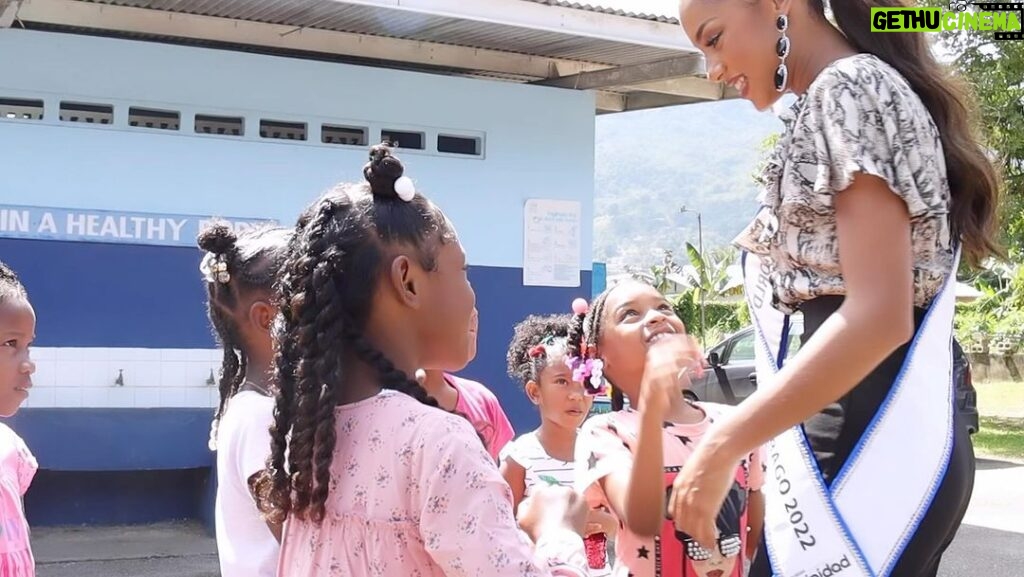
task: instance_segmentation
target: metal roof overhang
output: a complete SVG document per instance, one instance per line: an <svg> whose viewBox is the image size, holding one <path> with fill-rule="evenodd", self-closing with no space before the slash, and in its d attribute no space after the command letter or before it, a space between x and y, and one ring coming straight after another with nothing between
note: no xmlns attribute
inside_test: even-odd
<svg viewBox="0 0 1024 577"><path fill-rule="evenodd" d="M734 89L706 79L703 57L673 21L523 0L0 0L0 27L9 26L103 34L133 38L262 51L291 56L321 58L459 76L478 77L568 89L596 91L597 113L612 113L735 98Z"/></svg>

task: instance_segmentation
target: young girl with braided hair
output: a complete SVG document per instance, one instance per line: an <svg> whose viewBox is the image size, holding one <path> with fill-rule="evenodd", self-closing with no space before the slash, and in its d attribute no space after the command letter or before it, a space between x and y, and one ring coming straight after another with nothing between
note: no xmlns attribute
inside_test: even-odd
<svg viewBox="0 0 1024 577"><path fill-rule="evenodd" d="M676 530L666 504L675 476L718 417L727 413L732 407L708 403L691 403L682 395L690 375L702 370L703 361L698 347L665 297L648 284L632 281L614 285L596 298L585 314L577 314L569 334L573 364L581 367L585 386L596 390L607 384L629 401L628 407L593 417L584 424L576 441L576 487L592 505L605 504L623 523L616 536L614 576L656 577L742 577L761 530L762 506L760 492L764 473L758 452L746 456L732 474L738 486L737 507L731 508L732 519L722 519L722 530L712 550L702 548L691 536Z"/></svg>
<svg viewBox="0 0 1024 577"><path fill-rule="evenodd" d="M215 509L215 519L219 561L223 577L272 577L276 571L279 549L280 526L263 522L249 483L264 468L270 449L269 427L272 421L273 403L270 384L273 350L270 327L277 310L272 292L284 259L291 232L284 228L267 226L246 230L236 234L227 223L218 222L202 231L196 241L205 254L200 267L207 290L208 315L216 337L224 351L219 384L220 399L211 430L211 449L217 451L218 482Z"/></svg>
<svg viewBox="0 0 1024 577"><path fill-rule="evenodd" d="M550 485L573 486L574 449L579 428L587 417L593 403L593 396L574 375L569 363L568 335L571 315L531 315L516 325L507 355L508 375L520 383L531 402L538 407L542 423L538 428L522 435L506 446L500 456L500 470L511 488L515 506L531 494L536 488ZM592 509L588 515L585 541L591 573L594 577L610 575L606 547L608 537L615 534L619 522L603 509Z"/></svg>
<svg viewBox="0 0 1024 577"><path fill-rule="evenodd" d="M442 410L413 377L423 378L425 370L452 370L468 363L470 321L476 299L467 278L465 256L453 227L441 210L417 192L388 145L373 146L364 173L367 183L337 186L318 200L300 217L282 278L279 321L275 328L277 397L264 505L271 520L286 522L278 575L283 577L400 575L579 576L588 574L581 535L586 510L570 489L541 491L520 509L520 526L536 543L535 547L516 525L510 491L468 419Z"/></svg>

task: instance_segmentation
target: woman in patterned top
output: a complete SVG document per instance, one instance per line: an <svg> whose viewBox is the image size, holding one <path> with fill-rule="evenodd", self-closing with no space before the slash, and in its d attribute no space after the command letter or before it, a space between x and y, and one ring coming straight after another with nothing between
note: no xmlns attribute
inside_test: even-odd
<svg viewBox="0 0 1024 577"><path fill-rule="evenodd" d="M787 562L813 557L805 571L904 576L935 576L941 556L957 531L972 491L974 449L948 398L952 304L943 288L956 269L958 251L973 265L1000 252L996 239L997 175L971 131L968 99L934 58L922 33L871 33L872 8L904 8L910 3L893 0L846 0L831 2L832 25L822 0L682 0L679 12L683 29L705 55L710 79L732 85L759 110L767 110L787 91L799 97L784 119L786 128L765 171L760 214L735 241L758 266L748 271L748 297L752 309L804 314L803 348L783 366L773 360L786 356L759 341L768 374L757 373L762 387L711 433L680 472L671 501L677 524L703 543L714 541L714 517L729 487L731 464L756 446L802 432L813 458L798 457L817 470L829 494L818 509L831 520L838 509L847 521L844 528L829 520L809 527L806 519L781 523L790 534L758 558L751 575L773 574L788 576ZM933 424L937 418L946 434L920 440L938 453L923 471L916 454L875 426L900 427L889 415ZM923 476L929 501L912 514L888 519L903 479ZM895 413L897 389L902 395L939 380L933 405ZM884 488L859 502L861 514L850 512L846 480L882 483ZM781 459L790 453L777 450L767 464L778 494L796 487ZM924 370L930 365L942 367L941 376L902 387L903 371ZM843 557L814 557L825 548L822 532L834 526ZM769 529L775 507L796 503L767 491ZM809 497L796 508L778 513L804 519ZM925 320L931 309L949 314L930 326ZM907 443L930 436L908 430ZM939 343L927 353L915 346L926 341ZM891 526L903 532L893 537L878 537ZM875 455L887 455L882 462L864 466Z"/></svg>

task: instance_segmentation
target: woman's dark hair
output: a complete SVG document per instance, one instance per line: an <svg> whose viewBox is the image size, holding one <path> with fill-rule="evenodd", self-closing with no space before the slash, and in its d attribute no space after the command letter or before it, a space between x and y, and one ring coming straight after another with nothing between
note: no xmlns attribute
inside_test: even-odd
<svg viewBox="0 0 1024 577"><path fill-rule="evenodd" d="M976 137L973 104L969 92L933 57L925 33L911 32L878 34L871 31L871 9L881 7L907 7L912 5L904 0L843 0L830 2L835 23L857 51L873 54L893 67L905 78L931 114L940 134L952 198L950 220L952 234L961 240L965 257L972 266L978 266L987 256L1005 256L998 240L997 210L999 206L1000 182L996 171ZM811 9L825 19L824 0L808 0Z"/></svg>
<svg viewBox="0 0 1024 577"><path fill-rule="evenodd" d="M282 522L289 515L321 523L330 486L330 470L336 439L334 412L347 381L347 364L356 358L377 371L383 387L408 394L426 405L438 406L422 386L392 363L364 336L378 280L388 270L388 256L396 246L411 247L420 265L428 271L437 269L437 252L443 244L454 242L454 231L442 211L422 195L416 193L409 202L401 199L396 192L396 181L403 176L404 168L387 145L374 146L363 172L367 182L335 187L320 198L300 216L280 285L280 314L273 334L278 345L275 372L278 393L271 432L271 455L268 462L268 476L259 484L260 506L270 521Z"/></svg>
<svg viewBox="0 0 1024 577"><path fill-rule="evenodd" d="M290 231L286 228L266 226L249 228L237 234L225 222L215 222L198 234L197 245L208 254L203 260L206 277L207 308L214 335L224 352L219 381L219 402L210 439L211 450L215 449L217 425L229 400L238 390L245 377L248 355L245 345L241 337L237 319L239 305L247 302L247 298L257 293L273 297L273 289L285 257ZM210 268L218 265L225 267L222 273Z"/></svg>
<svg viewBox="0 0 1024 577"><path fill-rule="evenodd" d="M535 347L542 344L548 338L558 339L567 337L571 316L566 314L543 316L531 315L516 325L514 329L514 335L510 343L507 355L507 365L508 375L523 385L532 380L537 380L539 368L545 366L547 361L546 354L539 356L535 356L531 354Z"/></svg>
<svg viewBox="0 0 1024 577"><path fill-rule="evenodd" d="M22 299L27 300L27 292L14 270L0 260L0 303L4 303L10 299Z"/></svg>

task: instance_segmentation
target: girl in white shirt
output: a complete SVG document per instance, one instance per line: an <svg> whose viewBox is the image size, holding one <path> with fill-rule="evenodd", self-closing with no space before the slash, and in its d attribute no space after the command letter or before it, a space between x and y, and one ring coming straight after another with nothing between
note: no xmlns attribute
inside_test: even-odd
<svg viewBox="0 0 1024 577"><path fill-rule="evenodd" d="M236 234L228 224L216 223L199 234L198 244L206 253L200 266L207 288L209 317L224 354L219 386L220 401L211 430L210 449L217 451L218 485L215 510L216 533L222 577L270 577L275 576L279 554L280 526L265 522L257 508L251 484L256 474L264 469L270 452L269 428L272 422L274 400L270 386L270 370L273 354L270 326L277 313L273 300L273 289L292 233L288 229L267 227L246 230Z"/></svg>

